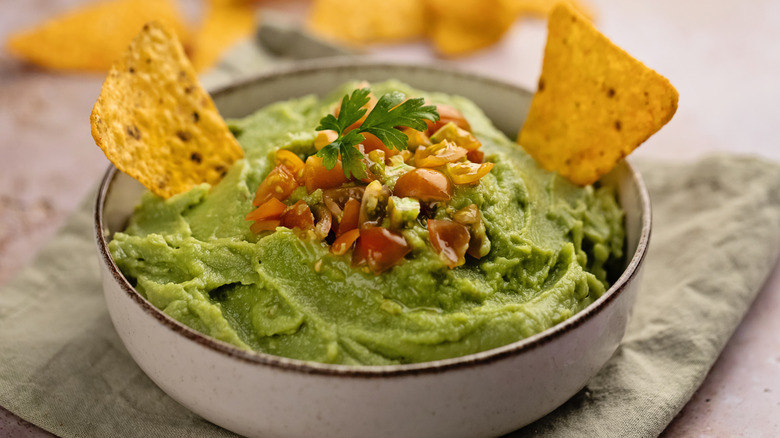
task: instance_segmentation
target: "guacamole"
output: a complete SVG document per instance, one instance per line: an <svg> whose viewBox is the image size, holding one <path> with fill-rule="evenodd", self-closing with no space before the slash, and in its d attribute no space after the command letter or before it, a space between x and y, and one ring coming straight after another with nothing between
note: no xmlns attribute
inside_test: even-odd
<svg viewBox="0 0 780 438"><path fill-rule="evenodd" d="M203 184L167 200L150 193L144 195L124 232L115 233L109 247L117 265L137 290L155 306L187 326L237 347L297 359L331 363L373 365L421 362L460 356L497 347L531 336L567 319L600 297L622 269L624 240L623 214L610 187L576 186L557 175L543 170L516 144L496 129L476 105L461 97L418 91L394 80L370 86L378 96L394 90L459 109L481 143L485 161L494 165L476 184L455 185L450 199L428 214L428 220L445 219L476 205L488 246L450 266L433 247L424 216L408 221L401 232L410 249L399 262L380 273L355 265L349 252L334 253L327 239L308 238L285 226L259 232L244 218L254 210L255 192L273 169L277 150L289 150L304 160L316 152L317 122L356 84L346 84L324 100L311 96L273 104L243 119L228 122L245 152L245 158L236 162L217 186ZM302 201L311 206L322 202L324 190L299 187L285 200L286 206ZM410 203L404 198L394 199L400 212Z"/></svg>

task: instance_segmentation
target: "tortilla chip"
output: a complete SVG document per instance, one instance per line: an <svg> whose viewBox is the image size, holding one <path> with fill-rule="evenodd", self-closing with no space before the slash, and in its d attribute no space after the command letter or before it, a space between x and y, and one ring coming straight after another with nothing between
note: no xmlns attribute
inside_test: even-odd
<svg viewBox="0 0 780 438"><path fill-rule="evenodd" d="M441 54L448 56L454 56L466 54L486 47L498 41L512 25L516 16L513 12L512 2L508 0L427 0L428 9L430 18L429 32L435 47Z"/></svg>
<svg viewBox="0 0 780 438"><path fill-rule="evenodd" d="M555 170L576 184L585 185L593 183L613 168L616 164L669 121L677 109L678 93L668 80L644 65L616 46L594 28L592 24L569 5L562 2L552 11L548 27L548 37L538 90L533 98L528 115L517 140L546 170Z"/></svg>
<svg viewBox="0 0 780 438"><path fill-rule="evenodd" d="M192 62L197 71L203 71L215 65L226 50L241 40L247 38L252 35L256 28L256 11L251 2L244 0L209 0L207 4L202 25L194 36Z"/></svg>
<svg viewBox="0 0 780 438"><path fill-rule="evenodd" d="M506 0L511 2L515 13L518 15L531 15L541 17L546 19L549 16L553 9L561 0ZM584 0L568 0L571 6L591 21L595 20L596 15L592 6Z"/></svg>
<svg viewBox="0 0 780 438"><path fill-rule="evenodd" d="M219 182L233 162L243 156L243 152L216 109L210 97L197 81L196 74L175 34L157 22L147 24L118 61L111 68L91 115L92 134L97 144L116 167L138 180L154 193L165 198L188 190L195 185L205 182L212 184Z"/></svg>
<svg viewBox="0 0 780 438"><path fill-rule="evenodd" d="M97 71L108 71L118 54L123 51L146 22L153 20L160 21L173 28L178 35L185 39L186 31L179 13L172 0L116 0L107 2L95 3L53 19L35 28L12 35L6 42L7 50L19 57L40 66L55 69Z"/></svg>
<svg viewBox="0 0 780 438"><path fill-rule="evenodd" d="M319 35L335 41L353 45L360 45L372 43L385 43L405 41L422 37L425 33L426 26L424 1L416 0L398 0L394 1L380 0L314 0L308 20L308 26Z"/></svg>

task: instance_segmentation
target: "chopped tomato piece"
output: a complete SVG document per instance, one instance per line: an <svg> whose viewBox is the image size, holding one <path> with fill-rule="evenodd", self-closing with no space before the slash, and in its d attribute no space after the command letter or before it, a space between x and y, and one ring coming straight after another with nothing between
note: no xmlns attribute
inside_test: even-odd
<svg viewBox="0 0 780 438"><path fill-rule="evenodd" d="M333 130L325 130L321 131L318 131L314 144L316 149L319 151L321 149L334 141L338 138L338 133Z"/></svg>
<svg viewBox="0 0 780 438"><path fill-rule="evenodd" d="M465 226L469 229L470 237L467 253L473 257L479 259L487 254L490 250L491 244L487 236L481 213L474 203L454 213L453 220Z"/></svg>
<svg viewBox="0 0 780 438"><path fill-rule="evenodd" d="M366 154L374 150L380 150L384 152L387 157L391 156L398 153L398 150L388 148L379 138L372 134L367 132L360 133L364 136L364 140L361 143L364 148L363 152Z"/></svg>
<svg viewBox="0 0 780 438"><path fill-rule="evenodd" d="M273 197L283 202L299 185L292 174L284 166L276 166L266 177L257 189L255 197L252 204L258 207Z"/></svg>
<svg viewBox="0 0 780 438"><path fill-rule="evenodd" d="M323 190L323 202L332 214L333 216L340 217L342 214L346 204L350 199L354 199L359 202L362 198L365 188L361 186L354 186L352 187L345 187Z"/></svg>
<svg viewBox="0 0 780 438"><path fill-rule="evenodd" d="M436 122L426 121L428 128L427 134L430 136L449 122L453 122L459 127L468 131L471 131L471 127L461 112L455 108L447 105L440 104L436 105L440 118L440 120Z"/></svg>
<svg viewBox="0 0 780 438"><path fill-rule="evenodd" d="M356 199L350 199L346 204L343 210L343 214L336 234L337 237L347 232L358 228L359 222L359 217L361 202Z"/></svg>
<svg viewBox="0 0 780 438"><path fill-rule="evenodd" d="M360 229L353 229L346 232L336 239L333 243L331 247L331 253L338 255L343 255L349 250L360 235Z"/></svg>
<svg viewBox="0 0 780 438"><path fill-rule="evenodd" d="M318 188L325 189L337 187L348 181L344 175L340 158L334 167L329 170L324 167L322 158L312 155L306 161L303 173L305 184L309 194Z"/></svg>
<svg viewBox="0 0 780 438"><path fill-rule="evenodd" d="M280 224L280 220L264 220L260 221L255 221L250 227L250 229L253 233L258 234L263 231L272 231L276 229Z"/></svg>
<svg viewBox="0 0 780 438"><path fill-rule="evenodd" d="M465 263L465 254L469 245L470 237L469 231L464 225L448 220L439 220L429 219L427 225L429 233L429 239L434 249L439 255L443 262L451 269Z"/></svg>
<svg viewBox="0 0 780 438"><path fill-rule="evenodd" d="M476 150L472 150L468 151L467 158L470 161L474 163L482 163L484 159L484 152L479 149L474 149Z"/></svg>
<svg viewBox="0 0 780 438"><path fill-rule="evenodd" d="M256 209L248 214L245 219L249 221L259 221L271 219L279 219L282 213L286 210L287 206L276 198L271 198Z"/></svg>
<svg viewBox="0 0 780 438"><path fill-rule="evenodd" d="M461 162L457 163L447 163L446 168L447 172L452 180L456 184L470 184L478 182L483 177L494 167L494 163L482 163Z"/></svg>
<svg viewBox="0 0 780 438"><path fill-rule="evenodd" d="M394 191L394 195L400 197L412 197L424 201L446 201L451 199L452 193L452 187L448 178L442 173L433 169L417 168L406 173L399 177L395 185Z"/></svg>
<svg viewBox="0 0 780 438"><path fill-rule="evenodd" d="M328 235L332 227L333 221L332 216L330 212L324 205L319 204L314 206L314 210L316 222L314 226L315 235L320 239L325 239Z"/></svg>
<svg viewBox="0 0 780 438"><path fill-rule="evenodd" d="M281 216L281 225L291 229L297 228L303 230L313 229L314 225L314 219L311 210L304 200L300 200L287 209Z"/></svg>
<svg viewBox="0 0 780 438"><path fill-rule="evenodd" d="M304 166L304 162L294 153L288 150L282 149L277 151L275 161L276 166L282 166L297 179L301 179Z"/></svg>
<svg viewBox="0 0 780 438"><path fill-rule="evenodd" d="M445 140L440 143L425 147L418 147L414 155L416 167L437 167L442 166L448 163L455 162L466 156L468 152L466 149L458 146L453 142Z"/></svg>
<svg viewBox="0 0 780 438"><path fill-rule="evenodd" d="M376 275L396 265L411 251L411 247L401 233L394 232L382 227L373 227L364 229L360 231L360 237L357 241L352 259L352 267L367 265Z"/></svg>

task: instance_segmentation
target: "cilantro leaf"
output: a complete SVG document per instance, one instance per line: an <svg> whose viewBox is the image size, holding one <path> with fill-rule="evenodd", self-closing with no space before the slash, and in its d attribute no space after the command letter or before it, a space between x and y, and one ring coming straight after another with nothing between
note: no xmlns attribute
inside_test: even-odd
<svg viewBox="0 0 780 438"><path fill-rule="evenodd" d="M398 92L391 92L381 97L373 109L359 127L345 134L346 128L360 120L367 111L364 107L369 101L370 88L355 89L351 95L345 95L342 100L338 117L330 114L322 118L316 130L332 130L338 133L338 138L320 150L316 155L323 158L323 165L329 170L336 166L339 155L341 156L344 175L349 179L351 175L359 179L367 177L363 160L363 156L356 147L366 138L361 134L366 132L374 135L389 148L405 150L408 137L397 128L406 127L422 131L428 127L424 120L439 121L439 115L434 105L426 105L423 98L406 99L405 94Z"/></svg>

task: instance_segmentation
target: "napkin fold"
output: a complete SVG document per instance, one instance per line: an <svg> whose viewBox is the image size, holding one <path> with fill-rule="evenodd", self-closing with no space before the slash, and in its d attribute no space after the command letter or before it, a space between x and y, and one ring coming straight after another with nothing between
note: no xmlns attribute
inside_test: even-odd
<svg viewBox="0 0 780 438"><path fill-rule="evenodd" d="M775 265L780 245L780 166L755 158L732 156L717 156L686 164L641 161L638 166L646 180L654 207L653 234L634 314L621 347L587 387L554 412L510 436L654 436L660 433L686 403L708 372ZM113 328L103 300L93 228L93 195L89 197L27 267L0 292L0 405L31 423L62 437L97 436L154 437L221 437L234 435L196 416L167 396L135 364Z"/></svg>

